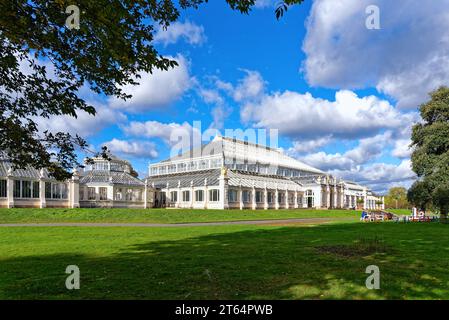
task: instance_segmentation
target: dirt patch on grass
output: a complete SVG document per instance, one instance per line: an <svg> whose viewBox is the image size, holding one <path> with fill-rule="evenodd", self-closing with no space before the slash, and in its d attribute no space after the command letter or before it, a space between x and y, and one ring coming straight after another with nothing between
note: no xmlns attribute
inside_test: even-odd
<svg viewBox="0 0 449 320"><path fill-rule="evenodd" d="M338 256L347 258L356 257L361 257L368 256L374 254L380 254L392 252L392 248L385 243L383 239L377 238L371 239L358 239L355 243L347 245L334 245L316 246L315 249L321 253L332 254Z"/></svg>

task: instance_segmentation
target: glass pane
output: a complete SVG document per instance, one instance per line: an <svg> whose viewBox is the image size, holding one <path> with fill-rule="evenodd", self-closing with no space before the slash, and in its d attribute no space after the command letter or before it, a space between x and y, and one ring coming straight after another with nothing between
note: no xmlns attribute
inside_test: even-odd
<svg viewBox="0 0 449 320"><path fill-rule="evenodd" d="M7 181L5 180L0 180L0 197L7 197Z"/></svg>
<svg viewBox="0 0 449 320"><path fill-rule="evenodd" d="M20 198L21 196L20 187L21 181L18 180L14 180L14 187L13 196L17 198Z"/></svg>
<svg viewBox="0 0 449 320"><path fill-rule="evenodd" d="M39 181L34 181L33 184L33 198L39 198L40 194L39 195L40 188Z"/></svg>

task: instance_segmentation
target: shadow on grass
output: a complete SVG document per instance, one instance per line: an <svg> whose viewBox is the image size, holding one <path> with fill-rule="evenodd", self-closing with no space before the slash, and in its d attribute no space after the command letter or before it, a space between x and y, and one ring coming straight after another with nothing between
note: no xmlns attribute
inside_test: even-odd
<svg viewBox="0 0 449 320"><path fill-rule="evenodd" d="M297 228L291 227L259 229L228 233L213 234L173 241L160 241L141 243L126 247L119 254L103 257L64 254L56 255L39 255L0 261L0 297L4 299L166 299L402 299L406 298L423 299L445 299L449 298L448 249L449 234L443 226L422 227L389 224L380 225L342 224ZM348 256L318 250L324 246L344 246L346 250L360 241L380 236L386 245L383 251L364 251ZM78 265L81 271L81 290L65 290L65 267L72 264ZM373 264L379 266L381 271L381 290L369 290L365 288L366 267Z"/></svg>

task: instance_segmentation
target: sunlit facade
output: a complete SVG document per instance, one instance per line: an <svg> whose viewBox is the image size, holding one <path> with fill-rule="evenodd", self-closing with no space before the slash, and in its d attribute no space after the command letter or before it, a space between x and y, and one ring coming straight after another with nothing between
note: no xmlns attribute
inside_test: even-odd
<svg viewBox="0 0 449 320"><path fill-rule="evenodd" d="M146 208L152 205L152 194L146 186L145 182L132 175L133 169L129 162L111 155L109 160L101 158L93 158L93 163L86 165L84 169L75 170L71 179L67 181L57 181L49 176L48 172L44 169L38 170L31 168L14 170L9 162L5 160L0 160L0 207L32 207L36 208L55 207L71 208L86 207L97 207Z"/></svg>
<svg viewBox="0 0 449 320"><path fill-rule="evenodd" d="M383 198L375 195L368 188L352 182L344 181L294 159L273 148L228 138L217 136L212 142L181 155L149 166L149 176L143 180L138 179L130 162L110 155L109 159L98 157L81 169L75 170L71 179L64 182L53 180L45 169L39 170L30 168L22 170L13 170L8 161L0 159L0 207L60 207L75 208L79 207L134 208L169 207L203 209L278 209L311 208L329 209L333 208L350 209L358 208L373 209L384 209Z"/></svg>
<svg viewBox="0 0 449 320"><path fill-rule="evenodd" d="M155 194L153 206L162 207L224 209L280 209L303 208L336 208L347 209L352 208L383 209L383 198L376 196L367 188L352 182L344 181L294 159L273 148L225 137L217 136L213 141L206 145L183 154L149 166L149 176L147 180Z"/></svg>

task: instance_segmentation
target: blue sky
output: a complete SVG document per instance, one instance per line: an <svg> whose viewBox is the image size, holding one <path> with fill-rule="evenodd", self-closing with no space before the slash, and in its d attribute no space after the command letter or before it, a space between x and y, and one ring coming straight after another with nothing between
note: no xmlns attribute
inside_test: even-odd
<svg viewBox="0 0 449 320"><path fill-rule="evenodd" d="M299 6L291 7L279 22L274 17L274 1L262 0L248 16L230 10L224 0L214 0L196 10L183 11L179 21L167 30L155 30L155 45L161 54L175 58L180 66L168 72L142 75L139 87L127 88L134 98L126 102L94 95L86 90L81 94L99 110L96 118L64 119L47 126L68 128L85 136L95 150L106 143L114 153L130 160L143 177L147 173L147 164L168 157L173 143L168 140L174 130L191 130L194 121L201 121L202 129L215 128L222 132L226 129L266 128L279 130L279 146L292 157L343 178L363 182L379 193L395 185L409 186L415 177L410 168L410 127L420 119L416 108L428 98L426 93L447 82L449 76L448 27L441 6L449 8L447 0L422 8L419 1L394 2L385 0L310 0ZM366 7L373 4L379 7L380 30L368 30L364 24L367 18Z"/></svg>

